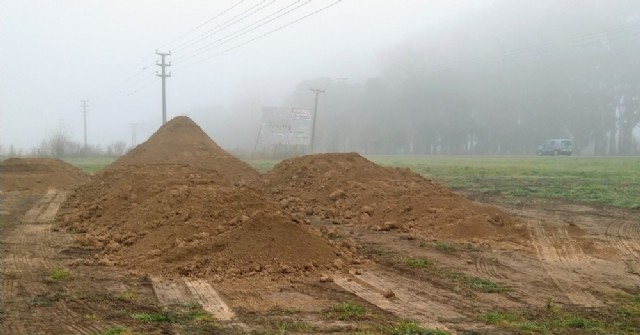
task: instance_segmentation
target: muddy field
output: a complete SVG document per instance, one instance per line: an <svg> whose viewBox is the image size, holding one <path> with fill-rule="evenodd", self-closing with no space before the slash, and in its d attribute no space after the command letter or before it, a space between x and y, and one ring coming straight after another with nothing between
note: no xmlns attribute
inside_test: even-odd
<svg viewBox="0 0 640 335"><path fill-rule="evenodd" d="M355 154L318 155L285 161L263 176L223 151L187 118L176 118L159 130L151 139L89 179L71 168L39 169L35 179L32 167L65 164L57 161L12 161L2 175L23 184L0 188L1 312L2 334L198 334L226 333L459 334L557 334L640 333L640 251L640 226L637 212L560 202L548 205L491 206L474 202L408 170L380 167Z"/></svg>

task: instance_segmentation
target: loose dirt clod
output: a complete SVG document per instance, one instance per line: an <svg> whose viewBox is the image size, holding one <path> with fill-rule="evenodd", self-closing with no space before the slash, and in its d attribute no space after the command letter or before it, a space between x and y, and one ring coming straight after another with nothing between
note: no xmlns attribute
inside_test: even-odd
<svg viewBox="0 0 640 335"><path fill-rule="evenodd" d="M526 228L500 209L471 202L463 196L449 191L445 185L431 181L407 169L383 167L375 164L355 153L340 154L320 154L289 159L279 163L261 178L260 185L274 201L287 201L286 210L296 215L312 215L340 223L364 225L374 230L383 231L398 230L436 238L468 241L473 239L500 240L522 243L527 240Z"/></svg>
<svg viewBox="0 0 640 335"><path fill-rule="evenodd" d="M336 258L343 258L346 265L350 259L350 252L311 232L307 226L296 223L277 203L268 200L260 190L245 186L246 182L258 177L258 173L220 148L192 121L185 117L177 117L161 127L149 140L119 159L69 196L59 213L58 218L67 230L81 234L76 241L81 245L100 250L99 254L87 263L102 265L118 265L144 272L167 276L211 277L219 281L226 278L300 276L333 268Z"/></svg>
<svg viewBox="0 0 640 335"><path fill-rule="evenodd" d="M49 188L64 189L70 189L84 183L86 183L90 177L77 168L69 164L58 159L44 158L10 158L0 162L0 189L4 191L24 191L26 190L39 192L45 191Z"/></svg>

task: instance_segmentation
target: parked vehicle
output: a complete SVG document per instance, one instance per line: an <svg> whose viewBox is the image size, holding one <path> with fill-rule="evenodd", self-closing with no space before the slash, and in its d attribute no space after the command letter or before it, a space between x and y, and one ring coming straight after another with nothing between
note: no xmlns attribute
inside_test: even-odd
<svg viewBox="0 0 640 335"><path fill-rule="evenodd" d="M561 155L565 155L570 156L573 152L573 147L572 140L568 139L551 139L546 141L543 145L539 146L537 152L538 155L552 155L556 156Z"/></svg>

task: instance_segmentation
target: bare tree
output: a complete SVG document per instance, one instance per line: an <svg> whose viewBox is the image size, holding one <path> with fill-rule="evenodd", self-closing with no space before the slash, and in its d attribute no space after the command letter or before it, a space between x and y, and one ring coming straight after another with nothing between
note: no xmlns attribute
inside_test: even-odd
<svg viewBox="0 0 640 335"><path fill-rule="evenodd" d="M59 158L65 156L65 150L71 142L68 135L69 131L62 124L47 137L43 143L43 149L50 155Z"/></svg>
<svg viewBox="0 0 640 335"><path fill-rule="evenodd" d="M125 151L126 147L126 142L124 141L117 141L108 145L105 154L107 156L111 156L115 157L123 155Z"/></svg>

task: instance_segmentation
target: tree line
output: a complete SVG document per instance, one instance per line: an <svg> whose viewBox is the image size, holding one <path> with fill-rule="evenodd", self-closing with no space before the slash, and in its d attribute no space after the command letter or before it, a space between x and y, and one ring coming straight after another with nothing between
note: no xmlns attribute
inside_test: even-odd
<svg viewBox="0 0 640 335"><path fill-rule="evenodd" d="M467 13L451 22L433 25L378 55L379 73L362 83L319 78L301 82L284 104L294 106L314 106L310 87L325 88L318 107L317 138L320 151L355 151L367 154L535 154L538 145L551 138L572 138L576 152L600 155L636 155L640 153L640 9L633 0L564 2L550 0L534 1L500 0Z"/></svg>

